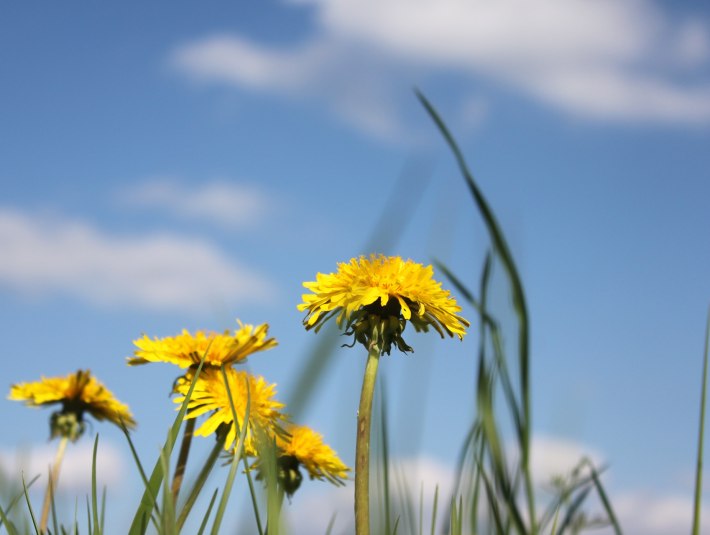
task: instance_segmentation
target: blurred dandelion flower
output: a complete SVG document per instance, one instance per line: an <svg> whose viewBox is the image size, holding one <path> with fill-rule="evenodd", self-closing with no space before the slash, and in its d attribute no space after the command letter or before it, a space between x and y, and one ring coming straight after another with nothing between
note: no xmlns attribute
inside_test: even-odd
<svg viewBox="0 0 710 535"><path fill-rule="evenodd" d="M42 378L39 382L13 384L8 397L11 400L24 401L26 405L36 407L61 403L62 409L51 416L51 436L67 437L74 441L83 433L85 426L83 418L85 412L90 413L97 420L108 420L119 426L123 423L127 427L135 427L136 423L127 405L118 401L110 391L92 376L90 370L80 370L65 377Z"/></svg>
<svg viewBox="0 0 710 535"><path fill-rule="evenodd" d="M427 331L431 326L441 335L457 336L462 340L470 323L458 314L461 309L449 292L441 288L441 284L433 279L433 267L398 258L372 254L369 258L362 256L352 259L347 263L339 263L337 273L326 274L318 273L315 281L302 284L313 293L303 295L303 301L297 309L307 312L304 322L306 329L314 328L317 332L327 320L337 314L336 322L341 329L345 323L346 334L353 334L356 340L370 349L370 343L378 344L381 354L389 354L392 342L402 351L412 351L401 336L407 322L411 323L416 331Z"/></svg>
<svg viewBox="0 0 710 535"><path fill-rule="evenodd" d="M255 430L264 431L267 435L279 435L284 433L281 426L286 416L279 411L285 406L274 399L276 385L267 383L263 377L251 375L245 371L238 371L230 367L224 368L229 388L229 395L220 369L210 368L203 370L197 380L188 404L186 419L192 419L204 414L212 412L202 425L194 431L197 436L208 436L214 433L226 432L225 449L230 450L238 436L229 399L230 393L237 418L237 423L240 431L245 424L243 420L249 399L249 409L245 439L244 451L249 455L256 455ZM176 392L180 394L173 402L180 404L184 401L192 381L192 375L188 373L185 377L178 380L176 384Z"/></svg>
<svg viewBox="0 0 710 535"><path fill-rule="evenodd" d="M327 480L335 485L343 485L350 469L346 466L331 447L324 443L322 435L308 427L289 424L284 434L272 437L266 442L259 442L259 456L250 468L257 470L257 479L265 479L265 470L262 456L274 454L277 460L278 480L284 492L290 497L299 489L303 478L300 468L305 467L311 479Z"/></svg>
<svg viewBox="0 0 710 535"><path fill-rule="evenodd" d="M282 457L290 457L294 459L307 470L311 479L326 480L340 486L347 477L349 469L330 446L324 443L322 435L306 426L298 426L294 425L287 428L290 437L277 437L277 445L281 452Z"/></svg>
<svg viewBox="0 0 710 535"><path fill-rule="evenodd" d="M224 364L232 364L245 361L249 355L275 347L277 343L274 338L267 338L269 328L268 324L263 324L256 327L238 322L240 327L231 334L228 330L222 334L211 332L198 331L193 336L186 329L179 335L172 337L150 339L146 334L140 339L134 341L134 345L138 347L133 356L128 358L128 365L144 364L150 362L168 362L183 368L197 367L204 355L206 367L219 367Z"/></svg>

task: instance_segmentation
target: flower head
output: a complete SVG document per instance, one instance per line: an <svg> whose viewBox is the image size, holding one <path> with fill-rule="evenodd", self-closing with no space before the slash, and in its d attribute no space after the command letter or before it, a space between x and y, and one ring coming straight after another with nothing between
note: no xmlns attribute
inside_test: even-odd
<svg viewBox="0 0 710 535"><path fill-rule="evenodd" d="M289 424L284 434L269 438L265 443L263 436L259 446L258 458L250 467L257 470L257 479L263 479L265 470L262 455L275 454L277 463L277 475L279 483L288 496L293 495L299 488L303 478L300 468L305 467L311 479L326 480L336 485L342 485L347 477L350 470L342 461L331 447L324 443L322 435L308 427Z"/></svg>
<svg viewBox="0 0 710 535"><path fill-rule="evenodd" d="M349 469L342 461L331 447L324 443L322 435L308 427L294 425L287 429L291 436L285 437L277 437L277 445L281 451L281 456L292 457L307 470L311 479L327 480L336 484L341 484L346 477Z"/></svg>
<svg viewBox="0 0 710 535"><path fill-rule="evenodd" d="M277 343L274 338L267 338L269 325L263 324L256 327L239 322L240 328L232 334L227 330L222 334L211 332L198 331L193 335L185 330L179 336L151 339L145 335L140 339L133 341L138 348L134 353L135 356L128 359L128 365L144 364L148 362L166 362L174 364L182 368L197 367L204 355L206 367L219 367L223 364L231 364L244 361L250 354L275 347Z"/></svg>
<svg viewBox="0 0 710 535"><path fill-rule="evenodd" d="M42 378L37 382L13 384L8 399L22 401L27 405L35 407L54 404L62 404L62 409L51 416L52 436L65 436L73 440L78 439L85 427L83 416L86 411L98 420L108 420L119 426L134 427L136 425L128 406L118 401L111 392L92 376L90 370L80 370L65 377Z"/></svg>
<svg viewBox="0 0 710 535"><path fill-rule="evenodd" d="M353 334L356 341L368 346L373 343L379 347L381 354L389 353L393 342L402 351L412 351L401 336L406 324L411 323L417 331L427 331L431 326L441 335L457 336L462 340L470 323L458 314L461 309L449 292L441 288L441 284L433 279L433 268L398 257L387 257L383 255L372 255L368 258L363 256L351 259L349 263L338 263L338 272L329 274L318 273L315 281L302 284L314 293L303 295L303 302L297 307L301 311L307 311L304 323L307 329L313 328L317 331L330 318L337 314L336 323L341 327L345 324L347 334Z"/></svg>
<svg viewBox="0 0 710 535"><path fill-rule="evenodd" d="M263 431L268 435L278 435L283 433L281 426L286 417L279 411L285 406L274 399L276 385L267 383L263 377L251 375L245 371L238 371L231 367L224 368L229 388L229 394L220 369L208 368L202 371L197 380L188 404L187 418L195 418L206 413L211 413L205 421L194 433L198 436L206 436L219 432L226 432L225 449L230 449L238 437L230 401L231 396L237 418L238 428L242 429L248 401L249 405L244 451L249 455L255 455L255 433ZM193 378L189 374L176 382L176 390L180 395L174 399L175 403L183 403Z"/></svg>

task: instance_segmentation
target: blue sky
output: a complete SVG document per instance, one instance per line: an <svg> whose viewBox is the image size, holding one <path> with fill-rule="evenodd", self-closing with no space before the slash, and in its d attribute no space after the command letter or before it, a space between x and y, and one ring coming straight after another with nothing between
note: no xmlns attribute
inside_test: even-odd
<svg viewBox="0 0 710 535"><path fill-rule="evenodd" d="M305 1L240 4L217 2L197 7L190 2L5 6L0 21L0 147L0 325L4 344L6 385L89 367L137 415L139 452L152 460L174 410L166 394L176 372L167 365L128 369L124 360L140 335L169 336L182 330L234 328L236 317L247 323L269 323L280 347L250 359L250 369L277 383L280 398L287 400L315 337L301 327L301 283L362 252L391 196L398 198L387 220L406 227L389 252L426 263L440 258L474 288L488 240L449 152L412 91L418 86L438 108L457 137L510 242L526 288L532 322L534 418L541 468L584 452L609 463L608 484L631 533L670 533L689 525L704 328L710 296L710 150L710 28L707 7L689 3L587 1L433 2ZM473 414L476 330L463 342L412 335L415 355L386 358L381 369L391 398L395 454L436 468L446 480L466 430L461 421ZM355 413L364 355L338 348L324 382L302 416L352 464ZM48 411L33 412L7 400L0 409L4 421L22 421L16 432L1 434L0 447L6 460L20 447L46 448ZM127 449L118 431L95 425L119 464L132 472ZM128 496L139 478L128 475L114 483ZM656 518L636 514L652 507Z"/></svg>

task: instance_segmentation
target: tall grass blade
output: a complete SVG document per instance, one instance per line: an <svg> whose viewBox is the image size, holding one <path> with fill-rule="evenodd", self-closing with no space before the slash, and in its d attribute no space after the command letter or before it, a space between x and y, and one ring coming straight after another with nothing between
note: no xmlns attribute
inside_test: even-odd
<svg viewBox="0 0 710 535"><path fill-rule="evenodd" d="M222 375L230 405L234 424L239 433L238 441L234 450L229 473L227 478L216 514L211 533L217 535L220 527L231 491L240 459L243 451L245 438L249 423L251 401L248 378L245 376L245 383L247 391L247 401L245 409L245 413L242 420L243 425L240 430L234 403L224 365L221 368Z"/></svg>
<svg viewBox="0 0 710 535"><path fill-rule="evenodd" d="M29 496L28 490L28 486L26 485L24 477L24 472L22 475L22 481L23 491L26 502L34 530L36 534L39 534L40 532L37 525L36 520Z"/></svg>
<svg viewBox="0 0 710 535"><path fill-rule="evenodd" d="M496 253L499 257L510 284L513 307L518 318L518 361L520 373L520 386L522 405L521 429L519 434L522 438L520 446L521 468L525 481L525 490L531 527L530 534L537 534L533 484L529 465L530 451L531 408L529 357L529 321L526 300L521 279L506 240L493 212L477 184L458 145L436 110L421 92L416 91L416 95L439 129L453 154L487 228Z"/></svg>
<svg viewBox="0 0 710 535"><path fill-rule="evenodd" d="M435 535L436 527L437 510L438 502L438 491L439 489L437 484L435 488L433 507L431 522L431 535Z"/></svg>
<svg viewBox="0 0 710 535"><path fill-rule="evenodd" d="M614 529L615 535L622 535L622 531L619 523L609 499L600 480L598 472L591 462L590 460L585 460L590 470L592 479L598 495L603 505L609 521Z"/></svg>
<svg viewBox="0 0 710 535"><path fill-rule="evenodd" d="M17 503L23 498L24 494L24 490L17 493L10 501L5 510L0 509L0 528L6 521L6 515L9 515L12 510ZM27 489L31 488L31 487L41 476L38 474L30 480L30 481L27 485ZM17 529L13 523L13 529Z"/></svg>
<svg viewBox="0 0 710 535"><path fill-rule="evenodd" d="M5 511L0 506L0 521L1 519L0 525L4 524L7 531L9 535L20 535L15 525L9 520Z"/></svg>
<svg viewBox="0 0 710 535"><path fill-rule="evenodd" d="M251 498L252 508L254 512L257 529L259 535L264 535L264 531L262 526L261 515L259 510L257 497L248 463L246 456L243 456L242 459L249 490L249 493Z"/></svg>
<svg viewBox="0 0 710 535"><path fill-rule="evenodd" d="M94 535L101 535L101 526L99 510L98 508L97 491L96 464L99 435L97 434L94 442L92 456L92 484L91 488L92 504L92 510L94 529Z"/></svg>
<svg viewBox="0 0 710 535"><path fill-rule="evenodd" d="M219 454L223 449L226 435L219 435L205 463L193 485L184 504L183 505L177 520L177 531L180 532L190 512L202 490L219 456Z"/></svg>
<svg viewBox="0 0 710 535"><path fill-rule="evenodd" d="M334 527L337 515L337 513L333 513L333 514L330 519L326 530L325 535L331 535Z"/></svg>
<svg viewBox="0 0 710 535"><path fill-rule="evenodd" d="M168 477L164 477L162 481L162 503L163 503L160 526L160 533L167 535L172 535L177 532L175 513L175 503L173 497L172 488ZM170 470L170 459L165 450L161 450L160 457L163 473L168 474Z"/></svg>
<svg viewBox="0 0 710 535"><path fill-rule="evenodd" d="M582 489L580 493L575 498L571 503L567 510L566 514L555 535L563 535L564 531L569 527L574 519L575 515L591 490L591 487L587 487Z"/></svg>
<svg viewBox="0 0 710 535"><path fill-rule="evenodd" d="M710 313L709 311L706 329L703 369L700 410L700 416L698 436L698 447L696 467L696 472L694 496L694 507L692 535L699 535L700 531L700 517L702 490L702 475L704 440L704 430L706 399L707 376L708 370L708 358L710 342Z"/></svg>
<svg viewBox="0 0 710 535"><path fill-rule="evenodd" d="M213 493L206 512L205 513L203 520L198 531L197 535L202 535L207 525L210 515L218 494L218 489L217 487Z"/></svg>
<svg viewBox="0 0 710 535"><path fill-rule="evenodd" d="M58 523L56 511L55 496L55 492L50 493L50 511L52 523L52 528L53 526L54 533L58 533ZM52 481L52 470L49 470L49 475L50 485L54 490L54 481Z"/></svg>
<svg viewBox="0 0 710 535"><path fill-rule="evenodd" d="M156 462L149 481L144 492L129 531L129 535L144 535L147 528L148 521L151 517L156 503L156 498L162 483L163 478L167 476L163 469L163 465L160 457ZM174 446L187 409L188 404L204 363L204 359L210 346L208 346L195 372L188 391L175 419L170 429L164 445L162 449L169 456Z"/></svg>

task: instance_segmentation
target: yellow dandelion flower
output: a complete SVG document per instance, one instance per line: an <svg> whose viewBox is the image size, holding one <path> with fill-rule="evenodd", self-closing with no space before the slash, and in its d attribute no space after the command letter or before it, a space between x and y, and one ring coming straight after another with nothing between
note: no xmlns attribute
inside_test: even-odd
<svg viewBox="0 0 710 535"><path fill-rule="evenodd" d="M205 355L205 366L219 367L224 364L231 364L244 361L249 355L275 347L277 343L274 338L267 338L269 325L263 324L256 327L248 324L243 324L239 321L239 327L232 335L228 330L221 334L210 332L199 331L192 335L187 330L183 330L182 334L172 337L150 339L146 334L140 339L134 341L134 345L138 347L133 357L128 358L128 365L144 364L148 362L168 362L183 368L196 367Z"/></svg>
<svg viewBox="0 0 710 535"><path fill-rule="evenodd" d="M249 455L255 455L255 431L262 430L269 435L278 435L283 433L281 426L286 417L280 411L285 405L274 399L276 385L267 383L263 377L251 375L245 371L238 371L230 367L224 367L240 431L244 424L243 420L248 401L250 402L244 451ZM229 450L238 437L229 398L222 374L220 369L206 368L199 376L189 402L186 418L191 419L212 412L205 421L194 433L198 436L208 436L217 432L220 427L228 429L226 436L225 449ZM192 380L191 373L176 382L176 392L180 394L173 402L180 404L184 401Z"/></svg>
<svg viewBox="0 0 710 535"><path fill-rule="evenodd" d="M127 427L135 427L136 423L127 405L120 403L107 388L92 376L90 370L80 370L65 377L42 378L36 382L14 384L11 388L8 399L20 401L24 401L26 405L36 407L61 403L63 409L52 416L52 436L67 436L75 441L82 433L84 428L83 414L88 411L96 420L108 420L120 427L121 421Z"/></svg>
<svg viewBox="0 0 710 535"><path fill-rule="evenodd" d="M336 321L340 327L346 326L346 334L354 334L356 342L361 342L369 348L370 342L378 344L382 354L389 353L393 342L402 351L412 351L400 336L407 322L411 323L417 331L427 331L432 326L443 338L445 334L463 339L466 328L471 324L458 314L461 309L449 292L441 288L441 284L433 279L433 268L398 257L387 257L383 255L370 255L352 259L347 263L338 263L338 272L329 274L318 273L315 281L302 284L313 293L303 295L303 301L297 309L307 312L304 323L307 329L319 330L326 321L337 314Z"/></svg>
<svg viewBox="0 0 710 535"><path fill-rule="evenodd" d="M288 427L289 437L277 437L277 445L281 451L281 456L292 457L307 470L311 479L327 480L335 484L342 484L348 473L349 469L330 446L324 443L322 435L306 426L292 426Z"/></svg>

